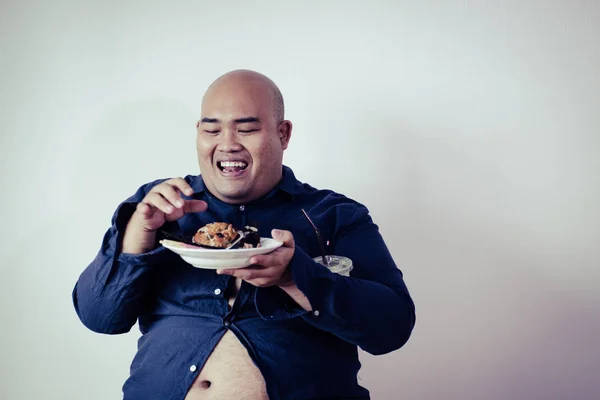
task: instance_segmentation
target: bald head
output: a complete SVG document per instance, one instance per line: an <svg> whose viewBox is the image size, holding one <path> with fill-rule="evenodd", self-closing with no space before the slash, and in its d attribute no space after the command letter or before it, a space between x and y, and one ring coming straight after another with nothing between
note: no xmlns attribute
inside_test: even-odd
<svg viewBox="0 0 600 400"><path fill-rule="evenodd" d="M281 123L285 118L285 111L283 97L278 87L271 79L264 75L254 71L241 69L229 72L216 79L208 88L203 98L203 104L208 101L225 93L227 94L238 95L242 92L251 92L249 95L253 97L256 101L267 102L263 105L271 108L273 117L275 118L276 123Z"/></svg>
<svg viewBox="0 0 600 400"><path fill-rule="evenodd" d="M197 125L197 152L202 177L207 189L219 199L230 204L243 204L257 199L265 195L276 186L282 177L283 153L288 146L292 130L292 123L284 118L284 109L282 96L276 85L267 77L257 72L245 70L236 70L223 75L210 85L203 98L201 118Z"/></svg>

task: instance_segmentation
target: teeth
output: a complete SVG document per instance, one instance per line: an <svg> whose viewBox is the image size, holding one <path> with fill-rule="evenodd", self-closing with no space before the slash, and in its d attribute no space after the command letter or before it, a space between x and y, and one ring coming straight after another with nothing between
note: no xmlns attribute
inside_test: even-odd
<svg viewBox="0 0 600 400"><path fill-rule="evenodd" d="M234 167L243 168L247 166L247 163L243 162L235 162L225 161L221 161L220 163L222 168L230 168Z"/></svg>

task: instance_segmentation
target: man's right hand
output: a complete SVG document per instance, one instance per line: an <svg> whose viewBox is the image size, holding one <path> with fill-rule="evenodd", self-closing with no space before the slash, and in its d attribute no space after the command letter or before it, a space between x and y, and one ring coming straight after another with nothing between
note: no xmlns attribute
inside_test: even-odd
<svg viewBox="0 0 600 400"><path fill-rule="evenodd" d="M122 253L137 254L148 252L155 247L156 231L167 222L178 220L185 214L205 211L207 207L206 202L199 200L186 200L181 197L181 193L190 196L194 191L183 178L173 178L157 185L151 189L138 205L128 224L124 235Z"/></svg>

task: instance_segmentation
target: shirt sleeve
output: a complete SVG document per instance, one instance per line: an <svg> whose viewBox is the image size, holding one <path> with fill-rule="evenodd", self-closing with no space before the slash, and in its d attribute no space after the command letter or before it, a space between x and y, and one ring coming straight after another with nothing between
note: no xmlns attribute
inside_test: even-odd
<svg viewBox="0 0 600 400"><path fill-rule="evenodd" d="M376 225L372 220L364 206L353 207L351 212L346 214L346 219L351 222L338 232L332 253L348 257L353 261L353 269L350 277L340 276L315 261L301 248L297 246L289 267L295 283L299 289L308 299L312 307L312 313L297 307L290 306L290 299L283 301L279 299L283 290L274 287L268 291L257 291L256 305L262 317L279 319L300 316L308 323L318 328L329 332L350 343L355 344L371 354L385 354L401 347L408 341L415 323L415 307L404 281L402 272L398 269ZM276 290L280 293L275 297Z"/></svg>
<svg viewBox="0 0 600 400"><path fill-rule="evenodd" d="M160 247L147 253L136 255L120 253L120 250L126 226L136 207L137 203L141 201L147 192L158 181L143 186L132 196L120 204L113 216L111 226L105 234L99 251L94 259L81 274L75 285L72 295L73 303L78 316L84 325L95 332L112 334L127 333L135 323L142 312L147 301L147 295L149 288L149 277L153 266L160 264L165 253L165 249Z"/></svg>

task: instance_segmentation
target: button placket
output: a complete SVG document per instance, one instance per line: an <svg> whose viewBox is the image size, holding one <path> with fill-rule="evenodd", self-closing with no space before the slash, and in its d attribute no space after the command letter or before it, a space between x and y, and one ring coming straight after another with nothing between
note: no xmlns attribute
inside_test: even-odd
<svg viewBox="0 0 600 400"><path fill-rule="evenodd" d="M240 219L241 225L239 226L243 226L247 225L247 220L248 216L247 207L244 205L239 205L238 209L240 213L240 215L238 216Z"/></svg>

